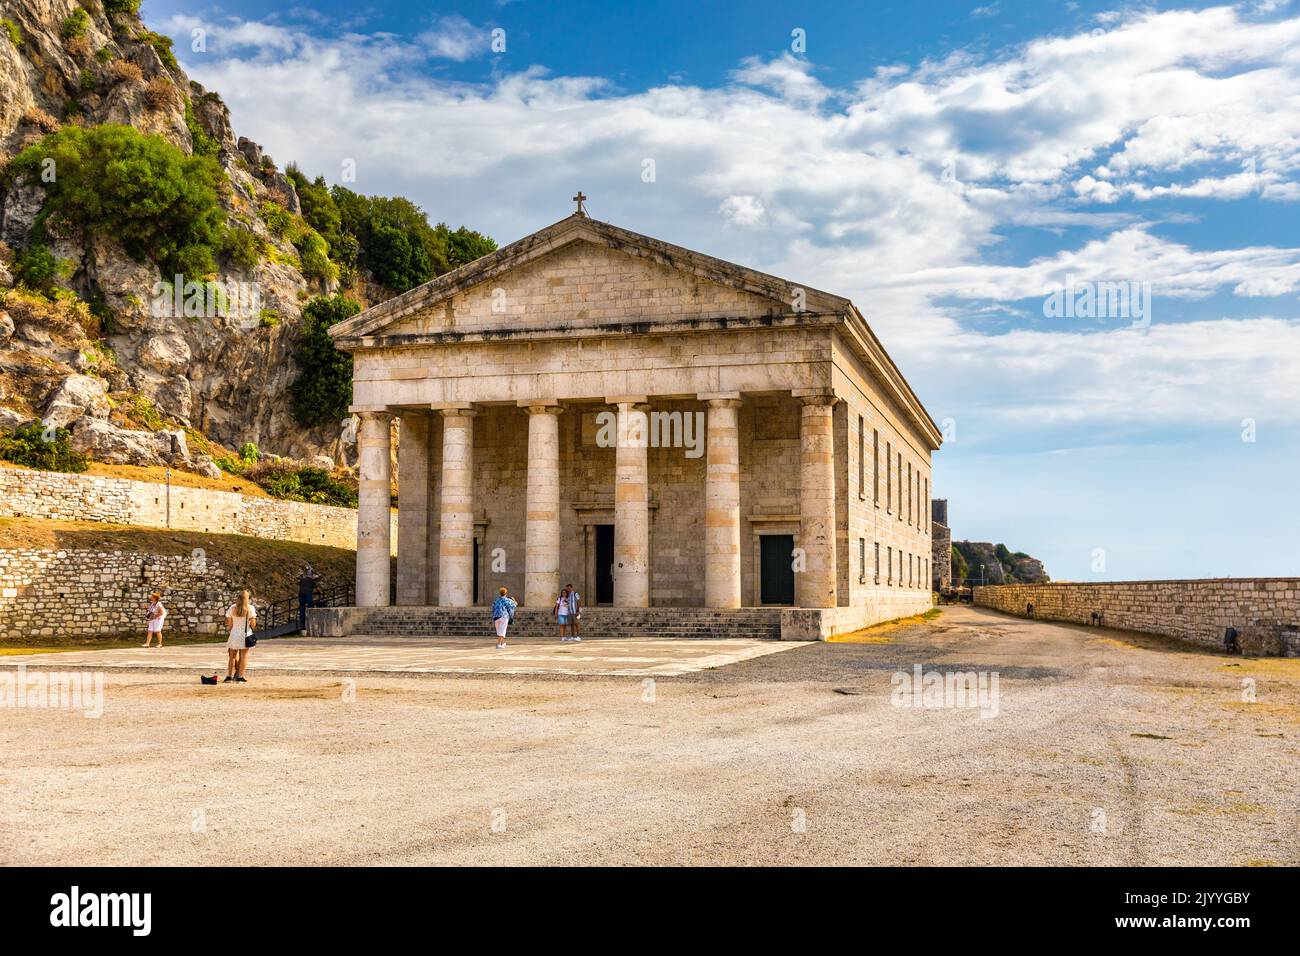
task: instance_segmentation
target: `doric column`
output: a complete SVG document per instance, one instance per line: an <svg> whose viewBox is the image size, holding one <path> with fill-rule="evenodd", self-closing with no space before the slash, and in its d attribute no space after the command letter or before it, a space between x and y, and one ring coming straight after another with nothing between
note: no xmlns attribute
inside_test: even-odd
<svg viewBox="0 0 1300 956"><path fill-rule="evenodd" d="M833 411L836 400L832 394L802 395L800 483L800 547L804 553L804 570L796 575L796 604L801 607L817 608L832 607L837 605L835 554L835 482L833 445Z"/></svg>
<svg viewBox="0 0 1300 956"><path fill-rule="evenodd" d="M473 421L475 413L471 407L440 409L444 420L440 507L439 574L439 606L465 607L473 604L473 589Z"/></svg>
<svg viewBox="0 0 1300 956"><path fill-rule="evenodd" d="M404 410L400 414L398 446L398 517L397 582L396 596L398 605L429 605L429 552L428 548L430 493L430 414L427 410L417 411Z"/></svg>
<svg viewBox="0 0 1300 956"><path fill-rule="evenodd" d="M373 607L387 606L390 602L391 534L391 515L390 414L378 411L359 412L360 420L357 435L359 467L358 480L356 600L358 606Z"/></svg>
<svg viewBox="0 0 1300 956"><path fill-rule="evenodd" d="M648 607L650 595L649 580L650 557L649 550L648 465L647 455L648 427L645 404L619 400L615 474L614 605L624 607Z"/></svg>
<svg viewBox="0 0 1300 956"><path fill-rule="evenodd" d="M707 428L704 547L705 553L705 605L714 608L738 608L741 604L740 495L737 411L742 404L739 399L708 399Z"/></svg>
<svg viewBox="0 0 1300 956"><path fill-rule="evenodd" d="M528 406L528 451L526 504L524 605L548 608L560 590L559 552L560 548L559 416L562 409L557 405L536 404Z"/></svg>

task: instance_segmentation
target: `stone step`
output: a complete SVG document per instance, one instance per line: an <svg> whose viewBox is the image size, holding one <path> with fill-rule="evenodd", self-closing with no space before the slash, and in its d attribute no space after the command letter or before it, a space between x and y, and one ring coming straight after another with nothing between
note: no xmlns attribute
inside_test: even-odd
<svg viewBox="0 0 1300 956"><path fill-rule="evenodd" d="M701 608L671 608L627 609L599 607L584 609L582 627L584 636L592 638L658 637L688 639L779 639L781 631L781 609L772 608L725 611ZM404 607L398 606L364 610L353 632L384 636L405 636L479 638L492 636L493 630L488 607L453 608ZM516 637L558 638L558 625L548 608L520 608L509 633Z"/></svg>

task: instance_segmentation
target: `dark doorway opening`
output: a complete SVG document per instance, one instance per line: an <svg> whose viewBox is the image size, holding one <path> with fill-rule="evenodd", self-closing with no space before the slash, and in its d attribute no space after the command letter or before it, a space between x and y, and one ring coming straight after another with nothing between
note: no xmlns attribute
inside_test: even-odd
<svg viewBox="0 0 1300 956"><path fill-rule="evenodd" d="M760 535L760 603L764 605L793 605L795 590L793 564L794 535Z"/></svg>
<svg viewBox="0 0 1300 956"><path fill-rule="evenodd" d="M480 544L478 538L473 538L473 553L472 557L473 575L473 582L472 586L473 596L473 604L480 604Z"/></svg>
<svg viewBox="0 0 1300 956"><path fill-rule="evenodd" d="M613 569L614 559L614 525L595 525L595 556L596 604L612 604L614 599Z"/></svg>

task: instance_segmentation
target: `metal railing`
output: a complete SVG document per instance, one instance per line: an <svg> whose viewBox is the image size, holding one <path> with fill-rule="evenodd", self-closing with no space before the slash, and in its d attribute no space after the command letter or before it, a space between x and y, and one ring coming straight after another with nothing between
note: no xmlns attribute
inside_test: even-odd
<svg viewBox="0 0 1300 956"><path fill-rule="evenodd" d="M302 598L297 595L272 602L259 610L256 635L260 638L280 636L299 631L302 618ZM355 603L354 584L348 583L315 590L307 607L330 607L349 606Z"/></svg>

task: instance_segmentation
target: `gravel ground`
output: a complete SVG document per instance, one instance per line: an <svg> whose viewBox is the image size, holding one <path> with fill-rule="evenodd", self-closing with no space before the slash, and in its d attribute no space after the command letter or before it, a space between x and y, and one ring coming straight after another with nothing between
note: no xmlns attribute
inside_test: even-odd
<svg viewBox="0 0 1300 956"><path fill-rule="evenodd" d="M810 645L700 673L659 679L520 675L357 676L355 682L335 675L266 675L245 686L202 687L189 675L136 671L108 672L109 709L97 720L58 710L4 709L0 730L0 862L8 864L848 864L1299 864L1300 849L1300 660L1225 658L1154 638L1015 619L976 609L950 608L936 621L870 634L871 643ZM997 672L997 716L969 707L902 707L891 704L895 673ZM1242 701L1246 681L1253 681L1255 703Z"/></svg>

